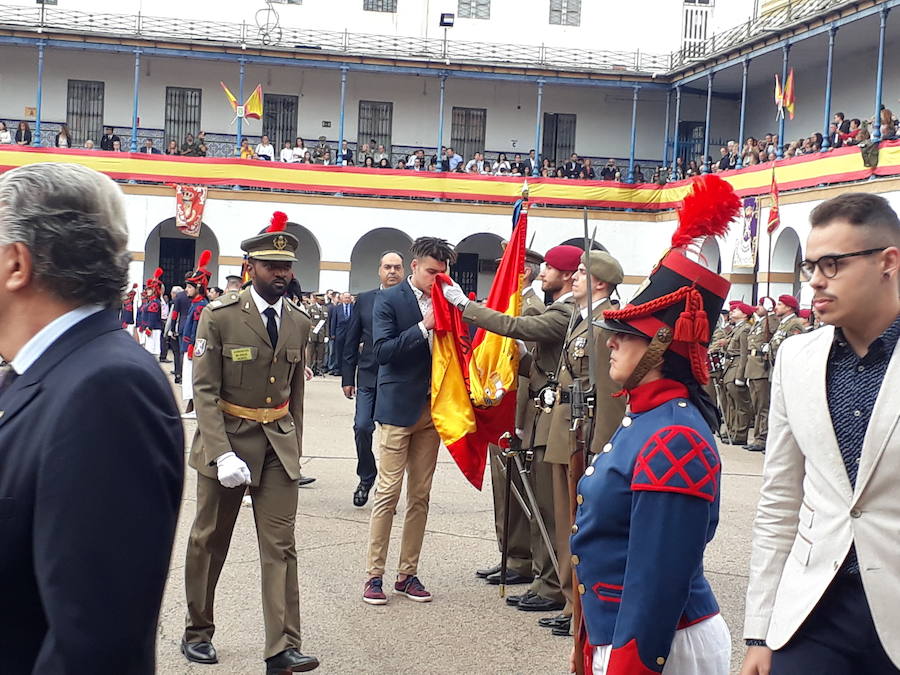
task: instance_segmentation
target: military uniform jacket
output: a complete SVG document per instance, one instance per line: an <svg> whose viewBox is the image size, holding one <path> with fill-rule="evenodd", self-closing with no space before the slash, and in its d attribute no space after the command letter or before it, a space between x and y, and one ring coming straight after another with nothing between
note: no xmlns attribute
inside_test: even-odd
<svg viewBox="0 0 900 675"><path fill-rule="evenodd" d="M213 301L202 313L194 347L193 366L194 405L197 412L198 429L193 441L189 464L207 477L216 478L215 458L232 450L250 467L252 485L258 485L267 449L271 446L291 479L299 479L302 441L303 404L305 380L304 355L310 329L310 320L305 311L285 298L282 307L278 344L271 345L265 325L248 288L235 298L229 297ZM219 400L249 408L277 408L287 401L289 413L280 419L266 424L229 415L218 408Z"/></svg>
<svg viewBox="0 0 900 675"><path fill-rule="evenodd" d="M777 352L784 340L793 335L804 333L806 328L805 322L793 313L782 318L769 344L768 354L771 362L774 364Z"/></svg>
<svg viewBox="0 0 900 675"><path fill-rule="evenodd" d="M563 396L568 397L569 388L576 378L580 379L584 390L589 388L589 365L593 367L596 387L593 434L590 451L596 454L609 439L620 423L625 407L624 397L613 398L613 394L620 390L620 386L616 385L609 376L610 349L605 345L610 333L594 325L594 364L589 364L587 344L588 334L588 322L582 319L566 338L562 358L562 366L559 373L559 395L551 414L550 433L544 461L559 464L568 464L571 455L574 451L574 434L570 433L571 424L570 403L562 402ZM605 298L594 310L592 320L600 320L604 310L616 309L618 305Z"/></svg>
<svg viewBox="0 0 900 675"><path fill-rule="evenodd" d="M516 418L516 429L525 429L525 421L529 407L534 407L532 399L529 393L529 378L527 374L519 376L519 387L517 391ZM547 308L530 286L523 294L521 316L536 316L542 314ZM532 341L526 344L529 354L533 354L535 345Z"/></svg>
<svg viewBox="0 0 900 675"><path fill-rule="evenodd" d="M757 321L753 326L747 338L748 353L745 371L745 376L747 380L764 379L769 379L769 363L767 351L764 347L769 341L777 329L778 319L774 314L768 314L764 317L758 317Z"/></svg>
<svg viewBox="0 0 900 675"><path fill-rule="evenodd" d="M530 390L535 394L548 382L548 373L555 374L559 364L559 358L568 328L571 315L574 310L574 301L570 293L552 304L540 315L513 317L484 307L474 302L469 302L462 313L464 321L498 334L536 343L534 354L522 359L520 374L528 367ZM532 405L527 407L523 428L525 435L523 447L546 446L550 427L550 415L542 412Z"/></svg>
<svg viewBox="0 0 900 675"><path fill-rule="evenodd" d="M328 313L325 307L316 303L312 303L307 307L307 312L311 322L311 329L309 333L309 343L323 343L327 337L328 317ZM323 322L318 332L314 332L320 321Z"/></svg>
<svg viewBox="0 0 900 675"><path fill-rule="evenodd" d="M744 380L748 354L747 339L752 326L748 321L744 321L734 327L725 349L725 354L729 361L724 377L724 383L731 383L737 380Z"/></svg>
<svg viewBox="0 0 900 675"><path fill-rule="evenodd" d="M607 675L638 675L662 672L676 629L690 626L718 613L719 607L703 572L704 547L714 537L719 517L719 491L721 464L710 428L691 401L683 384L663 378L641 385L630 392L629 409L611 440L594 459L578 483L576 516L570 543L590 646L612 645Z"/></svg>

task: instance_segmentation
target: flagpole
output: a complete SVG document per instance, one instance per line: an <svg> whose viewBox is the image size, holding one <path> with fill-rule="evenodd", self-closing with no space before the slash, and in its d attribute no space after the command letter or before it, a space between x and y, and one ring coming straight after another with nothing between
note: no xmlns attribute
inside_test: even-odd
<svg viewBox="0 0 900 675"><path fill-rule="evenodd" d="M767 271L766 294L767 298L771 296L772 255L773 254L772 237L775 231L769 231L769 227L767 225L768 253ZM775 182L775 171L777 160L772 162L772 178L771 185L776 186L777 190L777 185ZM771 220L771 211L774 205L774 201L775 197L770 193L770 215L768 220Z"/></svg>

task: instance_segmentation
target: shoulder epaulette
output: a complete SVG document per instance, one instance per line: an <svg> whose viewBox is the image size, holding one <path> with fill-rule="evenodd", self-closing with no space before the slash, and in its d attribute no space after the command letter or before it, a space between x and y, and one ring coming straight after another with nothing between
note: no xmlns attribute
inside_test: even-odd
<svg viewBox="0 0 900 675"><path fill-rule="evenodd" d="M239 295L235 293L229 293L209 303L208 307L212 310L216 310L237 303L239 299Z"/></svg>

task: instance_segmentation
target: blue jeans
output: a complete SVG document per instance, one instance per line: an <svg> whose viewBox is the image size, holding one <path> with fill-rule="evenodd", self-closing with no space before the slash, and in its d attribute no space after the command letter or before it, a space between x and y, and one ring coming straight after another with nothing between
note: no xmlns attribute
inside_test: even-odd
<svg viewBox="0 0 900 675"><path fill-rule="evenodd" d="M372 442L375 425L373 417L377 390L373 387L361 387L356 389L356 403L354 423L354 432L356 448L358 459L357 474L362 482L370 485L374 483L377 473L375 459L372 447Z"/></svg>

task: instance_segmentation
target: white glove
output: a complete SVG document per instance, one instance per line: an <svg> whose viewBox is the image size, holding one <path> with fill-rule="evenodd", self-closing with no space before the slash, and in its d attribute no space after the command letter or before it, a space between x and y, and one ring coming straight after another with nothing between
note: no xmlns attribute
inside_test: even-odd
<svg viewBox="0 0 900 675"><path fill-rule="evenodd" d="M515 430L515 434L520 440L524 440L524 429L516 428Z"/></svg>
<svg viewBox="0 0 900 675"><path fill-rule="evenodd" d="M762 346L762 353L766 354L768 353L770 349L770 345L767 343L763 345Z"/></svg>
<svg viewBox="0 0 900 675"><path fill-rule="evenodd" d="M520 359L524 357L528 352L526 344L521 340L517 338L516 342L518 349L518 354Z"/></svg>
<svg viewBox="0 0 900 675"><path fill-rule="evenodd" d="M233 488L251 483L251 477L249 469L246 463L238 457L231 450L215 459L218 472L217 476L220 483L227 488Z"/></svg>
<svg viewBox="0 0 900 675"><path fill-rule="evenodd" d="M329 337L325 337L324 339L324 343L328 343L329 341Z"/></svg>
<svg viewBox="0 0 900 675"><path fill-rule="evenodd" d="M453 280L451 285L443 285L443 294L447 301L461 309L465 308L469 301L469 300L462 288Z"/></svg>
<svg viewBox="0 0 900 675"><path fill-rule="evenodd" d="M746 385L746 381L741 379L736 379L735 382L736 386L741 387L747 386Z"/></svg>

